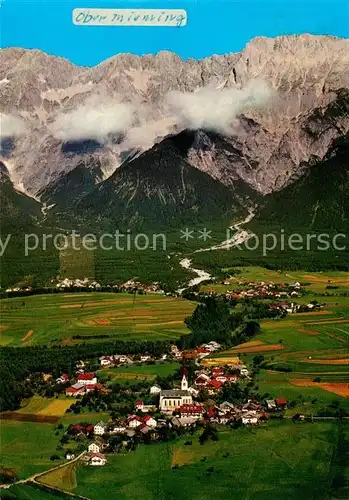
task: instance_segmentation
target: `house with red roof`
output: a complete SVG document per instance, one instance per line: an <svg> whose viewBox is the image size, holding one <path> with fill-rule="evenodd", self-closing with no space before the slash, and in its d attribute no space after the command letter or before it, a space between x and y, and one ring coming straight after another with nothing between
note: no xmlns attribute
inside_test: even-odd
<svg viewBox="0 0 349 500"><path fill-rule="evenodd" d="M220 381L214 379L209 382L207 386L208 388L209 394L211 394L211 395L220 390L221 388L224 384L222 382L218 382Z"/></svg>
<svg viewBox="0 0 349 500"><path fill-rule="evenodd" d="M157 422L154 418L149 415L148 415L143 418L144 425L145 423L148 427L155 428L157 426Z"/></svg>
<svg viewBox="0 0 349 500"><path fill-rule="evenodd" d="M195 386L202 387L206 387L210 380L210 377L207 375L203 373L202 373L198 375L194 382Z"/></svg>
<svg viewBox="0 0 349 500"><path fill-rule="evenodd" d="M89 464L92 466L103 466L105 465L107 460L106 459L104 454L100 453L91 453L89 461Z"/></svg>
<svg viewBox="0 0 349 500"><path fill-rule="evenodd" d="M89 385L98 383L97 382L96 372L91 372L89 373L79 373L77 377L77 382L84 385Z"/></svg>
<svg viewBox="0 0 349 500"><path fill-rule="evenodd" d="M58 378L56 380L56 384L62 384L68 382L70 380L70 376L68 374L64 374L62 375Z"/></svg>
<svg viewBox="0 0 349 500"><path fill-rule="evenodd" d="M75 397L85 394L86 390L85 384L77 383L71 386L72 387L67 388L65 392L66 396Z"/></svg>
<svg viewBox="0 0 349 500"><path fill-rule="evenodd" d="M202 416L204 411L204 407L201 405L197 405L194 404L190 405L182 405L175 411L179 412L181 417L192 416L198 417L198 418Z"/></svg>
<svg viewBox="0 0 349 500"><path fill-rule="evenodd" d="M212 376L213 378L217 378L217 377L225 374L225 370L223 368L219 367L216 367L212 368Z"/></svg>
<svg viewBox="0 0 349 500"><path fill-rule="evenodd" d="M136 428L142 425L143 424L143 420L141 417L135 416L131 416L128 420L127 419L128 427L132 428Z"/></svg>
<svg viewBox="0 0 349 500"><path fill-rule="evenodd" d="M287 399L283 398L279 398L275 399L276 404L279 410L280 409L284 409L286 408L288 403Z"/></svg>

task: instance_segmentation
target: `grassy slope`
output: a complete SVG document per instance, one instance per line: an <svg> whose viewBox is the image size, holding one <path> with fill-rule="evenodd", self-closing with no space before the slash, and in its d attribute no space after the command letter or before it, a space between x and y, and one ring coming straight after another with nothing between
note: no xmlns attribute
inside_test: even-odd
<svg viewBox="0 0 349 500"><path fill-rule="evenodd" d="M43 471L59 463L50 461L50 456L56 453L56 447L59 439L55 434L55 426L47 423L40 423L9 421L1 420L0 424L1 434L1 464L6 467L15 468L20 478L25 478L35 473Z"/></svg>
<svg viewBox="0 0 349 500"><path fill-rule="evenodd" d="M192 446L184 446L184 439L174 444L161 444L139 447L137 451L123 456L110 457L107 466L99 470L83 467L77 470L78 493L89 496L93 500L109 499L112 492L120 500L132 499L157 500L167 499L186 500L189 498L204 500L212 498L223 499L231 498L251 500L278 499L318 500L326 498L330 480L329 473L331 458L337 444L338 430L336 424L330 423L296 425L285 422L281 423L270 423L268 427L253 430L245 429L235 431L223 430L218 443L210 442L201 447L196 441ZM171 470L171 465L182 464L178 470ZM206 456L207 460L202 463L201 458ZM223 458L227 452L231 456Z"/></svg>

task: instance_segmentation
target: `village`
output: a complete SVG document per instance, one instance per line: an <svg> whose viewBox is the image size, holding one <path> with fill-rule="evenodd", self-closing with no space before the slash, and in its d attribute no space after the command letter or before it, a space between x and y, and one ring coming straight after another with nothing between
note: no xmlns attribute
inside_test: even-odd
<svg viewBox="0 0 349 500"><path fill-rule="evenodd" d="M86 446L83 462L87 465L102 466L106 464L108 454L134 449L140 443L149 443L161 440L167 440L186 433L192 434L196 431L213 425L234 427L247 426L254 426L269 420L269 415L282 415L288 403L285 397L261 402L252 397L238 402L222 401L222 396L227 388L238 387L239 382L248 383L251 379L251 374L247 367L240 362L222 367L200 365L200 359L221 348L215 340L196 349L195 369L191 381L188 374L186 353L173 346L170 354L161 356L158 362L164 362L169 358L182 361L180 384L169 389L161 387L159 383L153 383L144 391L136 394L132 411L115 419L111 418L107 421L101 421L96 424L86 423L89 413L81 415L81 423L70 425L66 430L62 442L68 445L72 441L85 442ZM77 400L95 394L107 394L112 391L98 381L98 373L84 371L84 364L81 360L73 380L66 374L61 375L54 383L59 384L74 383L65 389L65 395ZM103 356L98 360L102 369L114 366L149 363L152 357L145 354L137 358L127 355ZM75 453L69 449L64 457L68 460L74 459Z"/></svg>

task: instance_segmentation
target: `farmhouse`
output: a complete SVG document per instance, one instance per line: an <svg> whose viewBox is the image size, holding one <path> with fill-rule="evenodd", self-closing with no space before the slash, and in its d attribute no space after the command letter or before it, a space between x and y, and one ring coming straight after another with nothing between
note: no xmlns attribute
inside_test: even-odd
<svg viewBox="0 0 349 500"><path fill-rule="evenodd" d="M150 389L150 394L159 394L161 391L161 387L155 384L156 385L151 386Z"/></svg>
<svg viewBox="0 0 349 500"><path fill-rule="evenodd" d="M286 408L288 403L287 399L283 398L277 398L275 401L278 409L284 409Z"/></svg>
<svg viewBox="0 0 349 500"><path fill-rule="evenodd" d="M97 378L95 373L93 372L89 373L79 373L77 377L77 382L84 385L95 384L97 383Z"/></svg>
<svg viewBox="0 0 349 500"><path fill-rule="evenodd" d="M67 388L65 392L66 396L75 397L85 394L86 389L85 385L80 383L77 383L71 386L72 387Z"/></svg>
<svg viewBox="0 0 349 500"><path fill-rule="evenodd" d="M102 435L106 432L107 426L107 424L102 421L98 423L94 426L94 434L97 435Z"/></svg>
<svg viewBox="0 0 349 500"><path fill-rule="evenodd" d="M176 427L189 427L197 424L197 419L193 417L174 417L172 420L172 425Z"/></svg>
<svg viewBox="0 0 349 500"><path fill-rule="evenodd" d="M254 425L258 424L258 417L254 414L252 414L249 412L247 413L241 417L241 420L244 425Z"/></svg>
<svg viewBox="0 0 349 500"><path fill-rule="evenodd" d="M126 432L127 429L124 424L120 423L113 423L112 425L111 423L108 429L108 432L112 434L121 434L125 432Z"/></svg>
<svg viewBox="0 0 349 500"><path fill-rule="evenodd" d="M143 422L149 427L151 427L153 428L157 426L157 421L153 418L150 416L148 415L143 418Z"/></svg>
<svg viewBox="0 0 349 500"><path fill-rule="evenodd" d="M56 384L62 384L68 382L70 380L70 376L68 374L64 374L62 375L58 378L56 380Z"/></svg>
<svg viewBox="0 0 349 500"><path fill-rule="evenodd" d="M270 411L276 410L277 408L277 406L275 400L266 400L267 409Z"/></svg>
<svg viewBox="0 0 349 500"><path fill-rule="evenodd" d="M191 404L193 405L184 405L180 406L177 410L180 414L180 415L185 417L190 416L192 416L198 418L202 416L203 414L204 409L202 405L197 405Z"/></svg>
<svg viewBox="0 0 349 500"><path fill-rule="evenodd" d="M195 380L195 385L199 387L206 387L210 380L210 377L205 373L200 373Z"/></svg>
<svg viewBox="0 0 349 500"><path fill-rule="evenodd" d="M99 453L101 450L101 446L97 443L93 442L95 443L91 443L88 447L88 451L91 453Z"/></svg>
<svg viewBox="0 0 349 500"><path fill-rule="evenodd" d="M151 359L151 356L149 355L141 355L140 360L141 362L145 362Z"/></svg>
<svg viewBox="0 0 349 500"><path fill-rule="evenodd" d="M90 457L90 461L89 462L91 466L104 466L106 463L106 459L104 454L100 453L92 453Z"/></svg>
<svg viewBox="0 0 349 500"><path fill-rule="evenodd" d="M137 401L135 407L136 411L140 411L145 413L147 412L151 412L156 410L156 406L154 405L145 405L143 401Z"/></svg>
<svg viewBox="0 0 349 500"><path fill-rule="evenodd" d="M136 428L143 424L143 421L141 417L135 416L133 415L128 418L128 427L132 428Z"/></svg>

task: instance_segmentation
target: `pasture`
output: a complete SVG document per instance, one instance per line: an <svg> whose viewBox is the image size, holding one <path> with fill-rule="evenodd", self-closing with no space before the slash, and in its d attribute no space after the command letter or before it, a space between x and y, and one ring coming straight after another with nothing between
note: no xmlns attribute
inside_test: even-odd
<svg viewBox="0 0 349 500"><path fill-rule="evenodd" d="M140 365L122 366L115 368L109 368L101 370L98 373L100 380L108 380L113 382L117 382L122 384L129 383L131 384L144 381L149 381L154 380L157 376L162 377L166 377L171 374L180 367L180 364L176 362L172 362L168 363L164 363L145 365Z"/></svg>
<svg viewBox="0 0 349 500"><path fill-rule="evenodd" d="M193 303L180 298L167 297L159 294L145 295L102 293L91 292L78 294L54 294L30 296L22 298L4 299L0 301L1 325L1 345L15 346L67 344L74 344L82 341L115 340L161 340L174 339L188 332L184 324L184 319L191 314L195 307Z"/></svg>
<svg viewBox="0 0 349 500"><path fill-rule="evenodd" d="M218 442L208 441L202 447L198 442L198 434L188 437L192 442L191 447L184 444L188 438L182 438L175 442L154 444L147 446L139 446L135 452L109 456L107 465L101 469L82 466L76 469L77 488L72 491L79 494L88 496L93 500L109 500L113 495L122 500L144 499L175 500L207 500L213 498L225 500L229 498L259 500L269 499L280 500L284 499L313 500L327 497L332 479L331 462L339 440L339 425L335 423L304 423L296 425L290 422L270 422L268 426L252 429L220 430Z"/></svg>
<svg viewBox="0 0 349 500"><path fill-rule="evenodd" d="M55 425L47 423L28 422L29 421L0 420L1 436L1 466L15 469L19 478L26 478L38 472L43 471L60 463L59 460L53 463L49 457L56 453L58 439L55 435Z"/></svg>

